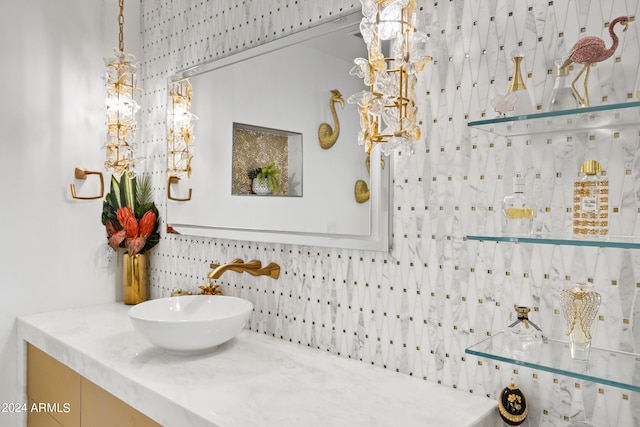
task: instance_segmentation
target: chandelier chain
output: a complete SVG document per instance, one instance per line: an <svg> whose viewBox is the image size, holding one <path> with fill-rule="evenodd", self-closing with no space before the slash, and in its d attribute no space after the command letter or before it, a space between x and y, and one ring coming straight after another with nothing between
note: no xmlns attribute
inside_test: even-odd
<svg viewBox="0 0 640 427"><path fill-rule="evenodd" d="M119 30L119 50L120 52L124 52L124 36L123 32L124 20L124 0L119 0L119 14L118 18Z"/></svg>

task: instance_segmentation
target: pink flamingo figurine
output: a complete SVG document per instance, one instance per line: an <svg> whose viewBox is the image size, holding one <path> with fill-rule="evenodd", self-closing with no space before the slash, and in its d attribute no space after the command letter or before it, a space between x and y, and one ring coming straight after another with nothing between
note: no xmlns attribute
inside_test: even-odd
<svg viewBox="0 0 640 427"><path fill-rule="evenodd" d="M624 27L624 31L628 29L629 18L626 16L620 16L612 21L609 27L609 34L612 40L612 45L608 50L605 46L605 42L600 37L592 36L584 37L575 43L562 66L563 68L568 66L572 63L583 64L582 68L570 86L581 106L586 107L590 105L588 90L588 79L591 65L598 62L604 61L613 55L620 41L614 31L614 27L619 23ZM583 81L584 89L584 99L578 92L574 86L583 73L586 73Z"/></svg>

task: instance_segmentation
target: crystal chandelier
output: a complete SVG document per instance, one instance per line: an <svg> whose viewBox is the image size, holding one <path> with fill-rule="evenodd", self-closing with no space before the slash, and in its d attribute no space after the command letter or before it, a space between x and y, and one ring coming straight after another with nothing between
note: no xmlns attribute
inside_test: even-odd
<svg viewBox="0 0 640 427"><path fill-rule="evenodd" d="M191 85L188 79L171 82L169 89L169 96L167 113L168 143L167 169L169 176L181 177L185 173L189 178L191 174L191 163L193 155L193 143L194 139L193 128L193 122L198 118L190 112L191 98Z"/></svg>
<svg viewBox="0 0 640 427"><path fill-rule="evenodd" d="M132 170L137 162L134 158L134 142L136 126L135 114L140 107L134 99L137 91L135 73L137 68L134 55L124 53L124 42L123 31L124 17L123 13L124 5L124 0L119 0L119 48L115 50L115 57L105 59L107 70L105 76L107 95L105 102L107 119L107 132L105 168L118 177L126 171Z"/></svg>
<svg viewBox="0 0 640 427"><path fill-rule="evenodd" d="M364 146L368 154L376 144L380 144L382 153L388 155L395 149L401 147L410 147L412 142L420 139L420 129L417 124L417 107L414 100L417 76L432 58L426 54L427 34L416 29L416 0L361 0L363 16L360 26L360 31L367 46L368 58L355 58L355 65L349 73L364 79L364 83L371 89L354 94L348 99L349 103L358 105L361 130L358 137L359 144Z"/></svg>

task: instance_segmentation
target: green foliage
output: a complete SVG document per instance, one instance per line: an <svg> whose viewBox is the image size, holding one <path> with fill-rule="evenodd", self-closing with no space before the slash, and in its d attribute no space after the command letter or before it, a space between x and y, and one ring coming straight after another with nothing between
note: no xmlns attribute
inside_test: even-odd
<svg viewBox="0 0 640 427"><path fill-rule="evenodd" d="M145 244L140 253L143 253L156 245L160 239L159 227L160 223L159 216L159 212L152 198L151 178L147 175L142 177L139 182L135 175L126 173L118 180L115 176L111 176L110 191L106 194L103 204L101 219L102 224L106 226L108 220L117 230L122 229L122 225L118 222L117 211L121 208L127 206L131 208L138 222L143 217L146 212L151 211L155 214L156 219L152 233L146 239ZM124 247L124 243L120 247Z"/></svg>
<svg viewBox="0 0 640 427"><path fill-rule="evenodd" d="M249 171L248 175L250 179L256 179L263 182L267 181L266 182L269 188L273 191L278 191L280 188L280 186L276 176L282 172L275 167L275 162L273 162L267 166Z"/></svg>

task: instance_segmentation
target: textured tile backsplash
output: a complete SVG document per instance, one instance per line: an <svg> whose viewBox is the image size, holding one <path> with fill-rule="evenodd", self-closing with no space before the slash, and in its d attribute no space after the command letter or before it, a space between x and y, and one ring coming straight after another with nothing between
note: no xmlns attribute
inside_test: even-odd
<svg viewBox="0 0 640 427"><path fill-rule="evenodd" d="M549 336L562 338L564 332L558 296L562 288L577 281L591 280L604 298L595 327L595 345L640 352L640 251L466 241L466 233L491 233L499 229L502 196L511 191L511 178L518 172L525 177L526 191L540 202L543 225L549 231L570 231L573 182L582 161L596 156L611 179L611 234L637 234L636 225L640 203L638 128L524 138L495 137L467 128L467 121L496 117L488 100L505 91L513 68L509 54L518 47L524 51L524 77L539 109L545 110L554 82L555 59L565 54L582 35L600 35L610 44L605 23L624 13L635 18L638 6L636 1L542 1L536 0L448 1L418 0L419 12L427 30L434 60L421 75L417 90L423 136L413 152L395 155L392 252L384 253L166 235L152 254L153 297L165 296L174 288L194 289L205 281L210 262L225 262L238 258L277 262L283 268L279 281L229 273L220 281L227 293L252 300L256 309L250 321L250 329L288 340L473 393L493 397L511 380L520 386L530 400L530 425L565 425L585 417L600 426L631 426L640 424L639 393L465 355L464 348L504 328L514 304L533 306L532 316ZM147 159L145 167L152 174L162 212L166 196L165 111L167 78L180 70L243 50L358 9L360 2L344 0L302 1L282 0L146 0L142 2L142 83L145 88L140 132ZM639 23L634 21L623 35L615 55L591 70L591 104L624 102L635 98L640 56Z"/></svg>

